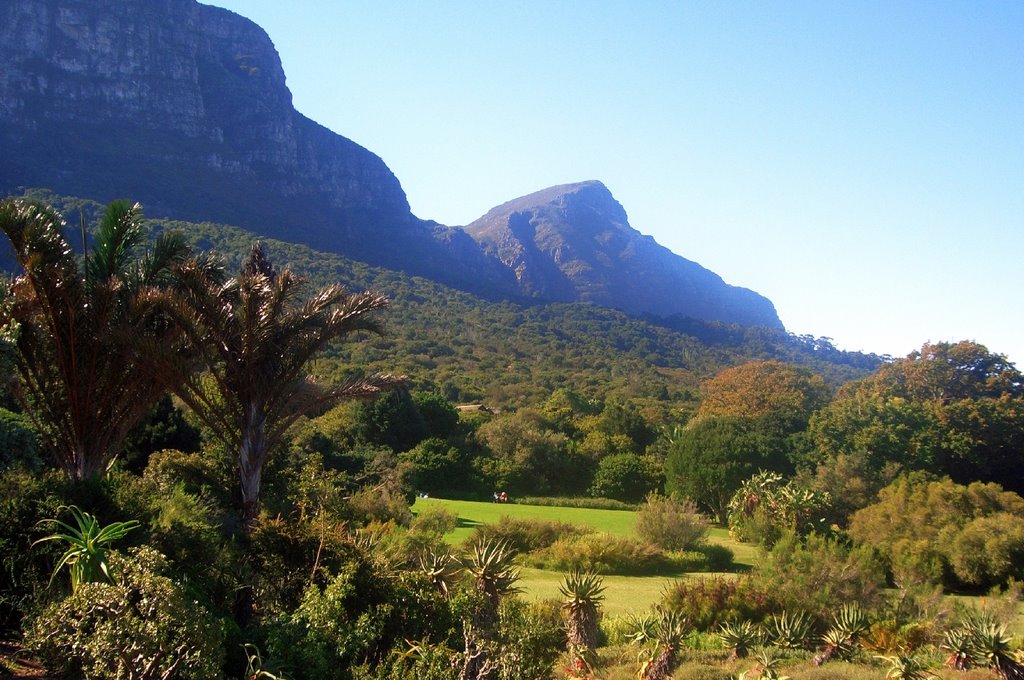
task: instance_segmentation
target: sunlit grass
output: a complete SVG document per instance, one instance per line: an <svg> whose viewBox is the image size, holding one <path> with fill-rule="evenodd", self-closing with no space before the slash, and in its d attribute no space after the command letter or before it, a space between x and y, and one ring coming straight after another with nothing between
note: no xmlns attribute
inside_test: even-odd
<svg viewBox="0 0 1024 680"><path fill-rule="evenodd" d="M443 509L458 516L457 528L444 537L451 545L460 545L470 536L476 526L498 522L502 516L549 521L558 521L589 527L596 531L619 536L635 537L636 512L628 510L614 510L522 505L507 503L496 503L450 500L433 498L416 500L412 508L414 512L435 508ZM733 551L735 564L751 567L756 561L758 548L753 545L739 543L731 538L726 529L717 527L710 530L709 541L729 547Z"/></svg>

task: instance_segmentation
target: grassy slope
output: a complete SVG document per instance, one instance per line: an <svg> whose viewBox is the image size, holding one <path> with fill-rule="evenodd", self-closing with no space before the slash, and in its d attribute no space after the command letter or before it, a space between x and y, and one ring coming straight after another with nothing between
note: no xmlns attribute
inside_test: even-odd
<svg viewBox="0 0 1024 680"><path fill-rule="evenodd" d="M597 531L626 536L634 536L636 513L632 511L571 508L447 500L431 498L417 500L413 507L414 512L435 508L443 509L458 516L458 527L445 538L454 545L464 542L476 526L496 522L503 516L551 521L555 520L590 527ZM609 617L645 610L661 599L665 587L677 579L693 576L681 573L671 575L639 577L621 576L605 576L606 596L604 611ZM557 572L523 567L518 585L528 597L539 599L559 597L558 589L562 576ZM733 550L738 564L752 565L756 555L756 548L733 541L726 530L717 528L712 530L710 541L728 546Z"/></svg>

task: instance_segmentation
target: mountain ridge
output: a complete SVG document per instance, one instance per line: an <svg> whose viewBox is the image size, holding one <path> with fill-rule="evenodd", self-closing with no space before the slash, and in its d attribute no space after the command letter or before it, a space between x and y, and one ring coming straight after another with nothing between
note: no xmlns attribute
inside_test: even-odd
<svg viewBox="0 0 1024 680"><path fill-rule="evenodd" d="M623 247L583 248L583 240L565 236L583 227L563 220L545 233L593 259L576 256L570 272L557 251L524 231L518 242L533 244L527 277L501 260L486 239L475 239L472 231L415 217L397 177L379 156L295 111L279 55L265 29L231 11L188 0L11 0L0 6L0 47L7 55L0 67L0 143L6 151L0 163L0 192L10 194L27 187L46 187L60 194L84 196L104 202L125 196L145 204L149 216L236 224L257 234L299 243L429 278L492 299L582 300L639 313L692 315L704 319L782 327L770 303L750 291L726 286L718 276L652 277L652 270L682 267L666 254L697 267L632 230L610 192L600 200L610 209L605 221L622 227L607 232L610 242L625 239ZM595 205L579 204L575 217L593 220ZM625 285L635 278L660 289L640 291ZM636 306L641 293L651 304Z"/></svg>

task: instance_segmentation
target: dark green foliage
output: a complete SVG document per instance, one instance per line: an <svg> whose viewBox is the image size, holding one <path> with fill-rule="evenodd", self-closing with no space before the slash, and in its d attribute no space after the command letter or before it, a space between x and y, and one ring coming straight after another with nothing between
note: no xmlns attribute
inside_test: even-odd
<svg viewBox="0 0 1024 680"><path fill-rule="evenodd" d="M629 503L639 503L650 493L658 490L663 486L664 478L661 462L650 456L643 456L632 453L622 453L606 456L599 462L589 489L590 495L601 498L609 498Z"/></svg>
<svg viewBox="0 0 1024 680"><path fill-rule="evenodd" d="M362 441L370 444L385 446L397 452L407 451L432 434L413 397L407 390L393 390L371 401L361 403L357 406L354 433L358 441Z"/></svg>
<svg viewBox="0 0 1024 680"><path fill-rule="evenodd" d="M149 456L154 452L166 449L172 449L188 453L193 453L199 450L201 444L200 431L187 422L182 411L175 406L170 396L163 396L129 434L125 442L123 459L128 468L136 472L141 472L146 466Z"/></svg>
<svg viewBox="0 0 1024 680"><path fill-rule="evenodd" d="M445 440L437 438L430 438L422 441L408 451L398 456L401 461L411 466L406 478L411 486L417 491L425 492L431 495L449 497L471 491L479 485L473 474L472 462L465 447L458 447Z"/></svg>
<svg viewBox="0 0 1024 680"><path fill-rule="evenodd" d="M782 452L772 446L770 440L756 429L756 421L743 418L711 417L698 421L680 433L671 446L666 464L666 491L673 495L692 499L704 510L713 515L722 525L727 522L729 501L744 481L760 470L785 471L789 466Z"/></svg>
<svg viewBox="0 0 1024 680"><path fill-rule="evenodd" d="M42 462L39 455L39 443L38 438L30 419L25 415L0 408L0 471L17 464L25 465L30 468L37 468Z"/></svg>
<svg viewBox="0 0 1024 680"><path fill-rule="evenodd" d="M888 463L896 463L909 470L928 470L965 484L973 481L994 482L1014 491L1024 491L1024 458L1019 454L1024 447L1024 376L1003 357L974 342L924 344L921 350L881 368L875 375L840 389L832 403L813 417L810 428L819 451L826 456L856 453L864 454L877 471Z"/></svg>
<svg viewBox="0 0 1024 680"><path fill-rule="evenodd" d="M297 608L281 617L271 626L267 648L271 655L289 665L297 678L315 680L353 677L352 668L364 662L374 666L387 657L391 650L404 644L404 640L434 640L447 638L453 621L445 602L426 576L412 572L390 572L364 559L355 557L346 563L323 585L312 584L307 587Z"/></svg>
<svg viewBox="0 0 1024 680"><path fill-rule="evenodd" d="M26 637L26 644L50 670L61 674L80 671L93 678L124 678L130 669L139 680L158 679L173 668L173 677L205 680L220 677L224 654L220 627L204 608L196 605L180 585L165 575L166 565L161 556L148 547L131 551L130 557L119 559L116 553L112 555L113 567L119 576L116 583L87 583L65 599L46 608L34 619Z"/></svg>

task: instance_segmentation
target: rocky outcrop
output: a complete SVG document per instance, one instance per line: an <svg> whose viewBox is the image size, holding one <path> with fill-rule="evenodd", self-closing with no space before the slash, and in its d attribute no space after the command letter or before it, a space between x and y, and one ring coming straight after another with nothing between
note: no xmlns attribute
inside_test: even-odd
<svg viewBox="0 0 1024 680"><path fill-rule="evenodd" d="M514 273L522 292L535 298L568 301L579 300L618 308L633 314L679 315L738 324L782 327L771 301L751 291L726 284L718 275L673 253L630 226L624 209L601 182L592 181L549 188L501 205L466 227L466 231Z"/></svg>

